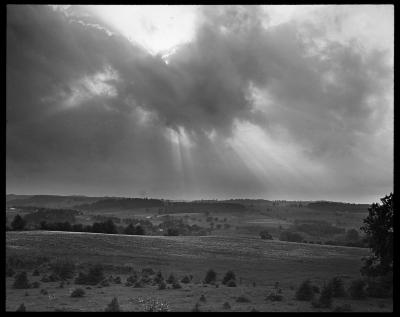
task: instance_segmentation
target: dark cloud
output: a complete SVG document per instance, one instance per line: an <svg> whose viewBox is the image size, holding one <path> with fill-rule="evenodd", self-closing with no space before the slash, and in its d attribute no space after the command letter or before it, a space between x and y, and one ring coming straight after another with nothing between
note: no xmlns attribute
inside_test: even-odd
<svg viewBox="0 0 400 317"><path fill-rule="evenodd" d="M306 157L322 160L330 168L350 171L356 164L355 148L376 133L376 128L388 114L387 88L392 79L392 70L385 62L385 51L360 51L353 46L326 41L324 48L316 47L315 41L324 40L324 34L293 21L267 29L262 25L269 18L256 6L204 8L193 41L179 48L166 65L160 55L153 56L130 42L98 19L73 7L68 11L56 11L46 6L9 6L7 11L7 185L13 190L27 187L27 178L47 191L52 184L66 182L59 188L67 192L80 191L99 194L137 194L144 191L161 196L189 197L214 196L265 196L268 192L269 180L261 181L224 141L234 136L236 122L247 121L259 126L274 138L281 139L284 135L287 141L297 145ZM168 127L180 134L183 127L193 146L171 145ZM117 75L102 77L108 68ZM215 133L217 141L209 141L208 133ZM143 110L152 119L143 120ZM256 106L256 98L261 98L260 105ZM336 159L349 155L346 161Z"/></svg>

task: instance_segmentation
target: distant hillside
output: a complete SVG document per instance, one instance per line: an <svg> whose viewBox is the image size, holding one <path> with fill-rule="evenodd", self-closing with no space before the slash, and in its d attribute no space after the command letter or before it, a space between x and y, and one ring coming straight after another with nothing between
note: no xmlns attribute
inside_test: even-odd
<svg viewBox="0 0 400 317"><path fill-rule="evenodd" d="M29 206L33 206L47 208L69 208L74 206L78 204L92 203L102 198L97 197L75 196L69 196L47 195L34 195L30 196L26 195L6 195L6 206L8 207Z"/></svg>
<svg viewBox="0 0 400 317"><path fill-rule="evenodd" d="M246 211L246 207L240 204L235 203L219 202L171 202L165 205L164 213L189 213L210 212L214 213L219 212L242 212Z"/></svg>
<svg viewBox="0 0 400 317"><path fill-rule="evenodd" d="M318 201L316 202L312 202L307 205L308 208L321 211L329 211L360 212L368 212L368 209L369 205L367 204L355 204L336 202L322 201Z"/></svg>
<svg viewBox="0 0 400 317"><path fill-rule="evenodd" d="M163 201L158 199L126 198L106 198L98 200L92 203L86 204L76 205L75 208L92 211L99 210L126 210L142 208L161 207L164 205Z"/></svg>

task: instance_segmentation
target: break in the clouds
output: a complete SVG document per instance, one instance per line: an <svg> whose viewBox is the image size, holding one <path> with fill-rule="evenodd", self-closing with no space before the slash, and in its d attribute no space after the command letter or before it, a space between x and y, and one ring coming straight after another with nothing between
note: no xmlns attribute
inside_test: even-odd
<svg viewBox="0 0 400 317"><path fill-rule="evenodd" d="M275 199L319 199L370 202L393 190L393 7L384 5L312 6L74 6L9 5L7 9L7 120L6 171L7 192L166 197L181 199L241 197Z"/></svg>

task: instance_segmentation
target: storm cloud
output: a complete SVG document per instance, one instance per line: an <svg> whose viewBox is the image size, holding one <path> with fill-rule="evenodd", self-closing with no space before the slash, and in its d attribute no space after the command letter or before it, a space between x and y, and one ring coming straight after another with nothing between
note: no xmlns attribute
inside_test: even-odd
<svg viewBox="0 0 400 317"><path fill-rule="evenodd" d="M390 50L380 46L364 46L355 40L343 41L329 37L330 27L319 20L292 19L273 26L268 26L273 14L258 6L217 6L199 8L194 38L178 47L166 58L161 54L151 54L142 47L135 45L111 26L84 8L55 9L49 6L9 5L7 9L7 192L137 196L143 193L154 197L187 198L257 197L271 199L320 199L367 201L392 190L393 161L393 67ZM340 26L346 17L339 14L334 21ZM326 8L317 12L321 15L331 12Z"/></svg>

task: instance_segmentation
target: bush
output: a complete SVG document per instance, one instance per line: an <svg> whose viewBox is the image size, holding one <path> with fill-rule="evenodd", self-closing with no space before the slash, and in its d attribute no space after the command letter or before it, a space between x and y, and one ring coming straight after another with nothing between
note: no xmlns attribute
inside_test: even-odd
<svg viewBox="0 0 400 317"><path fill-rule="evenodd" d="M270 293L266 298L266 300L275 301L282 301L283 297L282 295L278 294L274 291Z"/></svg>
<svg viewBox="0 0 400 317"><path fill-rule="evenodd" d="M40 276L40 273L38 269L35 269L32 274L34 276Z"/></svg>
<svg viewBox="0 0 400 317"><path fill-rule="evenodd" d="M105 310L105 312L120 312L122 311L119 305L118 301L116 297L114 297L110 303L107 306Z"/></svg>
<svg viewBox="0 0 400 317"><path fill-rule="evenodd" d="M104 280L104 274L102 265L98 264L90 268L88 274L87 274L80 272L78 276L75 280L75 284L90 285L95 285L99 283Z"/></svg>
<svg viewBox="0 0 400 317"><path fill-rule="evenodd" d="M173 289L178 289L182 288L181 284L177 281L173 283L172 286Z"/></svg>
<svg viewBox="0 0 400 317"><path fill-rule="evenodd" d="M252 301L247 297L244 295L239 296L236 300L236 302L241 303L247 303Z"/></svg>
<svg viewBox="0 0 400 317"><path fill-rule="evenodd" d="M142 288L144 287L144 283L143 283L142 279L140 280L135 282L133 286L135 288Z"/></svg>
<svg viewBox="0 0 400 317"><path fill-rule="evenodd" d="M50 279L46 274L41 278L41 282L46 283L50 282Z"/></svg>
<svg viewBox="0 0 400 317"><path fill-rule="evenodd" d="M7 267L6 270L6 275L7 277L11 277L15 275L15 273L14 269L10 268L12 267Z"/></svg>
<svg viewBox="0 0 400 317"><path fill-rule="evenodd" d="M235 280L229 280L226 284L226 286L231 287L236 287L237 285Z"/></svg>
<svg viewBox="0 0 400 317"><path fill-rule="evenodd" d="M164 282L164 278L161 271L158 271L156 275L153 280L155 282L153 283L160 284L163 280Z"/></svg>
<svg viewBox="0 0 400 317"><path fill-rule="evenodd" d="M41 289L40 294L44 295L48 295L48 291L45 289Z"/></svg>
<svg viewBox="0 0 400 317"><path fill-rule="evenodd" d="M231 304L230 306L229 302L225 302L223 305L223 308L226 309L231 309Z"/></svg>
<svg viewBox="0 0 400 317"><path fill-rule="evenodd" d="M142 271L142 276L150 276L155 274L155 271L151 268L143 268Z"/></svg>
<svg viewBox="0 0 400 317"><path fill-rule="evenodd" d="M13 287L16 289L26 289L30 288L29 281L28 283L27 273L24 271L15 275Z"/></svg>
<svg viewBox="0 0 400 317"><path fill-rule="evenodd" d="M17 308L16 312L25 312L26 310L26 308L24 304L23 303Z"/></svg>
<svg viewBox="0 0 400 317"><path fill-rule="evenodd" d="M206 302L206 298L204 294L201 295L199 300L202 302Z"/></svg>
<svg viewBox="0 0 400 317"><path fill-rule="evenodd" d="M168 284L172 284L176 282L177 282L177 280L174 274L172 272L167 279L166 281Z"/></svg>
<svg viewBox="0 0 400 317"><path fill-rule="evenodd" d="M121 278L122 277L118 276L114 278L113 281L115 284L121 284L122 283Z"/></svg>
<svg viewBox="0 0 400 317"><path fill-rule="evenodd" d="M352 281L348 291L352 299L362 299L366 298L365 283L366 282L361 279L357 279L357 280Z"/></svg>
<svg viewBox="0 0 400 317"><path fill-rule="evenodd" d="M273 238L271 234L268 234L270 233L266 230L264 230L260 232L260 236L262 240L263 239L272 240Z"/></svg>
<svg viewBox="0 0 400 317"><path fill-rule="evenodd" d="M131 286L135 283L136 283L138 278L136 273L133 273L135 274L129 276L127 279L127 281L125 285L127 286ZM128 284L130 285L127 285Z"/></svg>
<svg viewBox="0 0 400 317"><path fill-rule="evenodd" d="M11 221L11 226L14 231L20 231L24 230L26 225L26 222L18 213L14 218L12 222Z"/></svg>
<svg viewBox="0 0 400 317"><path fill-rule="evenodd" d="M102 280L99 284L103 287L107 287L111 285L110 284L108 280L106 279Z"/></svg>
<svg viewBox="0 0 400 317"><path fill-rule="evenodd" d="M167 284L162 280L159 284L158 288L159 290L163 290L166 289Z"/></svg>
<svg viewBox="0 0 400 317"><path fill-rule="evenodd" d="M332 304L332 290L331 285L327 284L328 285L324 285L321 291L321 294L318 300L318 301L312 303L313 307L320 308L330 308Z"/></svg>
<svg viewBox="0 0 400 317"><path fill-rule="evenodd" d="M74 289L71 293L70 297L78 298L79 297L83 297L85 295L85 291L81 288L78 288Z"/></svg>
<svg viewBox="0 0 400 317"><path fill-rule="evenodd" d="M312 286L310 280L305 280L300 286L296 292L296 294L295 296L297 300L304 301L308 301L312 300L314 296L314 292L312 288Z"/></svg>
<svg viewBox="0 0 400 317"><path fill-rule="evenodd" d="M393 291L393 287L392 283L388 283L380 278L376 278L378 279L372 279L368 280L367 284L366 293L369 297L378 298L388 298L392 296Z"/></svg>
<svg viewBox="0 0 400 317"><path fill-rule="evenodd" d="M282 231L279 238L281 241L296 242L302 242L303 240L303 239L302 235L296 232L294 232L286 230L287 231Z"/></svg>
<svg viewBox="0 0 400 317"><path fill-rule="evenodd" d="M200 308L200 304L198 303L197 302L192 310L192 312L200 312L201 311Z"/></svg>
<svg viewBox="0 0 400 317"><path fill-rule="evenodd" d="M344 287L344 283L342 279L338 277L334 277L329 283L330 286L332 290L332 297L344 297L346 296L346 292Z"/></svg>
<svg viewBox="0 0 400 317"><path fill-rule="evenodd" d="M339 305L335 307L333 311L336 312L351 312L352 310L352 308L350 304L342 304L344 305Z"/></svg>
<svg viewBox="0 0 400 317"><path fill-rule="evenodd" d="M30 288L39 288L40 286L40 282L36 281L32 283L31 282Z"/></svg>
<svg viewBox="0 0 400 317"><path fill-rule="evenodd" d="M204 281L204 283L208 284L212 284L216 282L216 272L214 270L210 269L206 274Z"/></svg>
<svg viewBox="0 0 400 317"><path fill-rule="evenodd" d="M189 276L185 275L181 280L181 283L187 284L191 282L191 280Z"/></svg>
<svg viewBox="0 0 400 317"><path fill-rule="evenodd" d="M64 280L68 279L73 277L75 272L75 265L71 260L67 259L58 259L50 263L50 268L53 273L57 276Z"/></svg>
<svg viewBox="0 0 400 317"><path fill-rule="evenodd" d="M225 275L222 281L222 284L226 285L228 282L228 281L232 280L235 281L236 279L235 273L233 271L229 270Z"/></svg>

